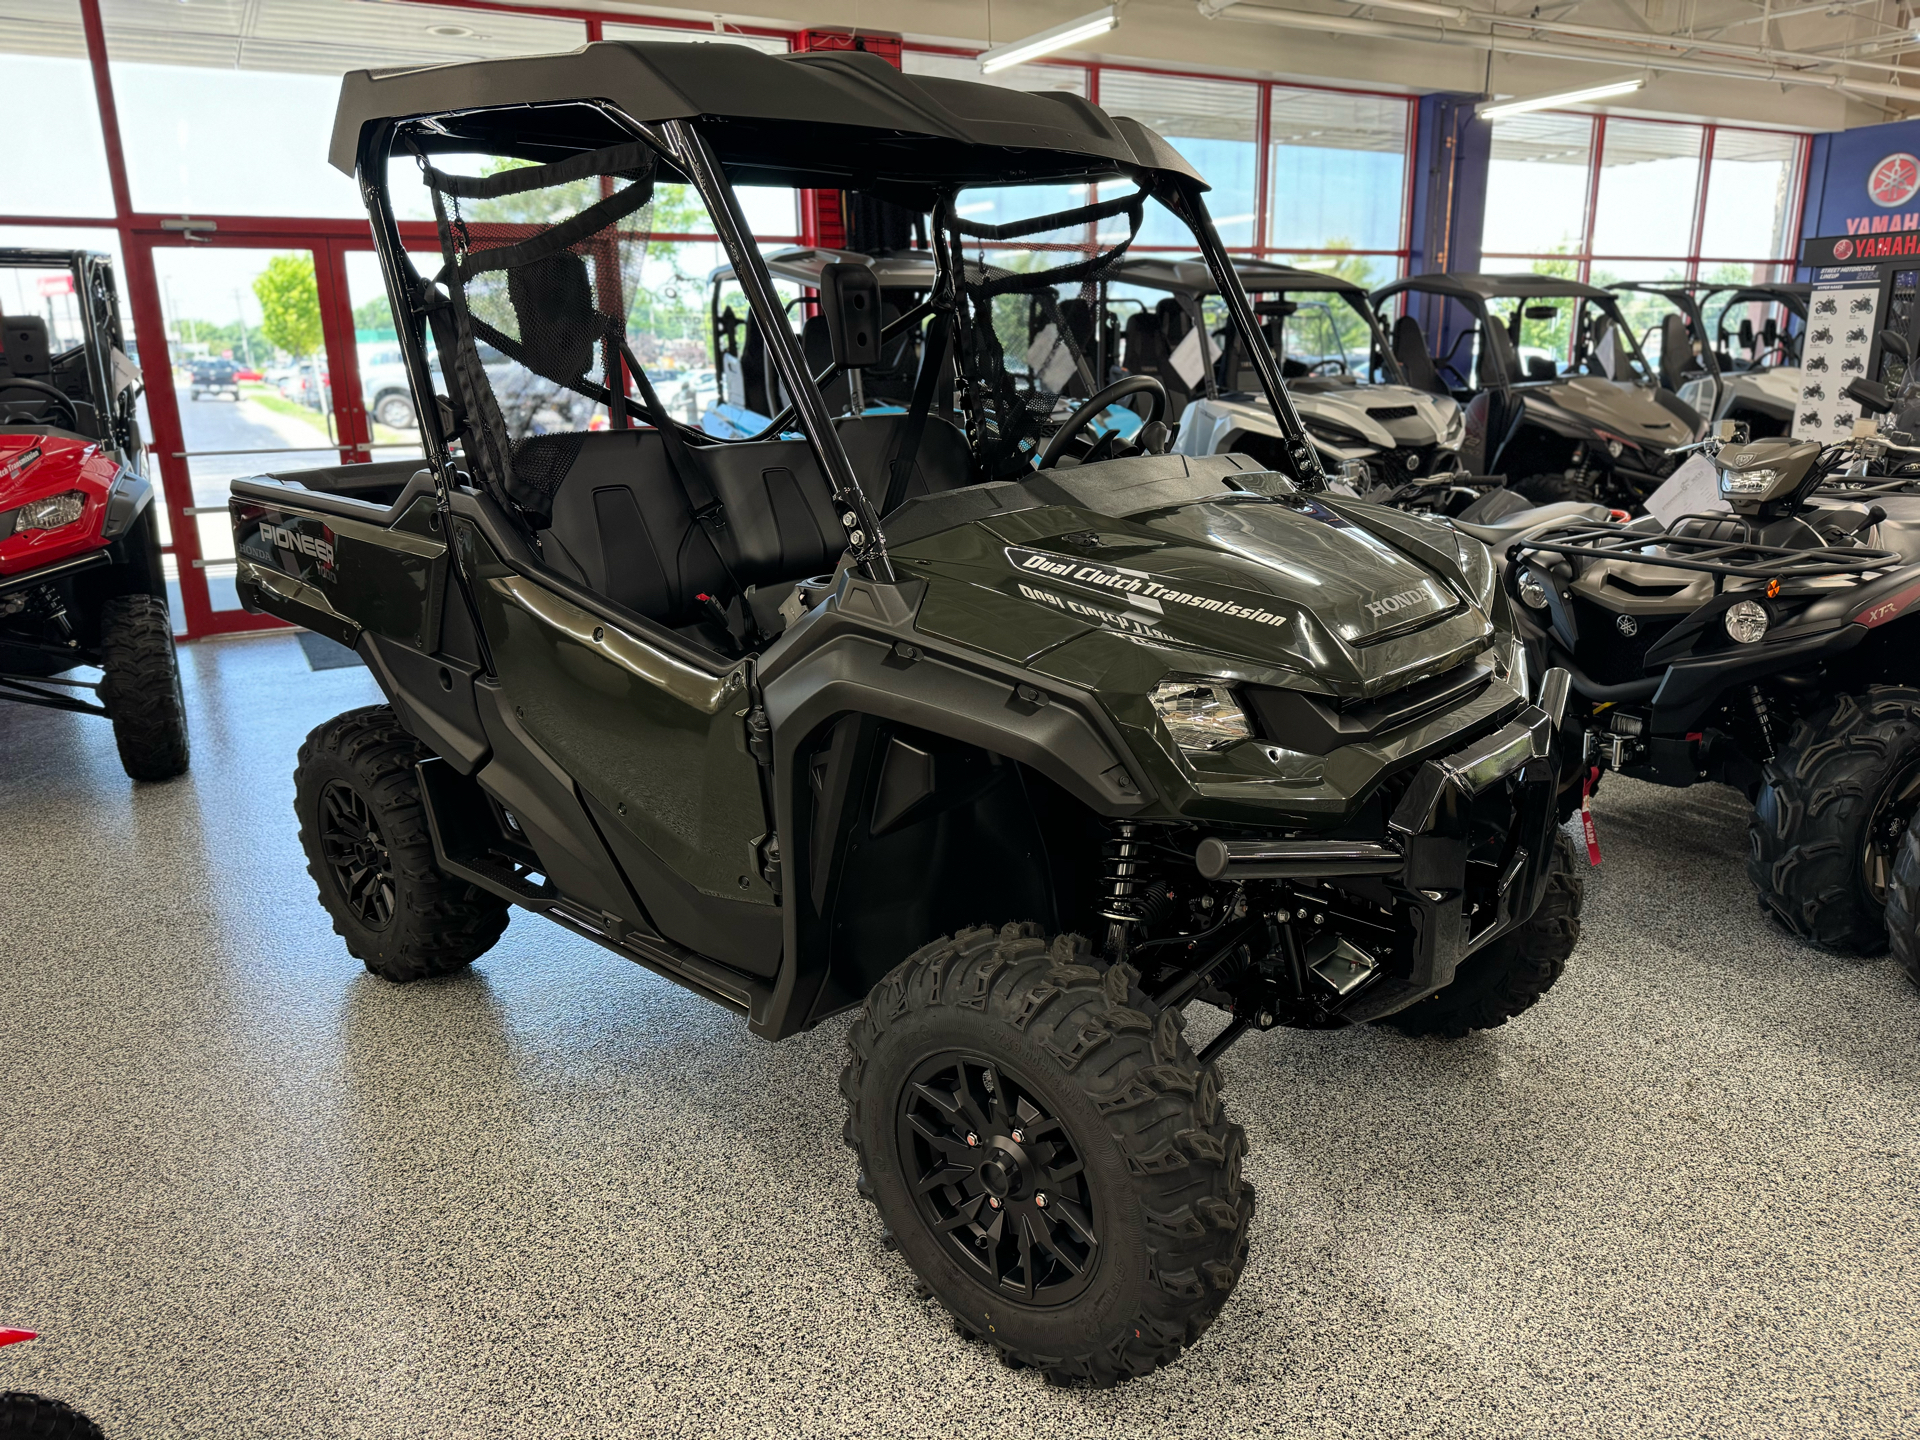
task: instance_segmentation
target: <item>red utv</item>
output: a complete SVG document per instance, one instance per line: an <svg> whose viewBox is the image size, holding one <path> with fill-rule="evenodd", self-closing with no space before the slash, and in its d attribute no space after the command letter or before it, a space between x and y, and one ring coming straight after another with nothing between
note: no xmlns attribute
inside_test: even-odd
<svg viewBox="0 0 1921 1441"><path fill-rule="evenodd" d="M164 780L186 771L189 755L187 728L159 547L158 523L151 484L141 475L142 449L135 412L141 380L124 350L111 262L93 253L0 249L0 310L35 305L44 313L0 314L0 700L106 716L113 726L123 767L136 780ZM101 669L98 682L71 675L81 666Z"/></svg>

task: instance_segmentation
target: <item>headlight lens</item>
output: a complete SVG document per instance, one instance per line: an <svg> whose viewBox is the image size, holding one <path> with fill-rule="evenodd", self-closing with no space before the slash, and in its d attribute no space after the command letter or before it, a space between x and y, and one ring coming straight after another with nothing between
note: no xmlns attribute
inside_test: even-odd
<svg viewBox="0 0 1921 1441"><path fill-rule="evenodd" d="M1524 696L1529 696L1529 680L1528 663L1524 645L1517 636L1497 634L1488 656L1497 678L1507 683Z"/></svg>
<svg viewBox="0 0 1921 1441"><path fill-rule="evenodd" d="M1252 736L1252 727L1229 686L1201 678L1174 677L1159 684L1150 695L1150 704L1177 744L1184 750L1202 752L1216 750Z"/></svg>
<svg viewBox="0 0 1921 1441"><path fill-rule="evenodd" d="M1519 578L1518 587L1519 595L1524 604L1533 609L1542 610L1547 608L1549 601L1549 593L1546 585L1531 572L1526 572Z"/></svg>
<svg viewBox="0 0 1921 1441"><path fill-rule="evenodd" d="M1457 447L1464 435L1465 425L1464 413L1457 404L1453 410L1445 428L1442 444L1449 449Z"/></svg>
<svg viewBox="0 0 1921 1441"><path fill-rule="evenodd" d="M1726 496L1763 494L1781 479L1781 471L1773 468L1756 468L1742 471L1722 470L1719 474L1720 491Z"/></svg>
<svg viewBox="0 0 1921 1441"><path fill-rule="evenodd" d="M1768 611L1760 603L1750 600L1742 600L1731 606L1725 614L1724 624L1728 634L1734 641L1745 644L1757 642L1764 637L1769 625Z"/></svg>
<svg viewBox="0 0 1921 1441"><path fill-rule="evenodd" d="M1487 547L1477 540L1456 533L1456 544L1463 577L1475 602L1484 613L1491 610L1498 582L1493 559Z"/></svg>
<svg viewBox="0 0 1921 1441"><path fill-rule="evenodd" d="M85 494L79 490L37 500L22 506L15 512L14 531L18 533L34 530L49 530L70 524L80 519L85 506Z"/></svg>

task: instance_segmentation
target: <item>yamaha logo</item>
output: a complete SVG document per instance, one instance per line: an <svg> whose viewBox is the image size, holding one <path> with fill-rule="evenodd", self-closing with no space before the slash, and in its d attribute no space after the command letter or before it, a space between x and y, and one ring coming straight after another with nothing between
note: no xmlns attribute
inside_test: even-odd
<svg viewBox="0 0 1921 1441"><path fill-rule="evenodd" d="M1639 626L1637 619L1633 616L1628 614L1619 614L1616 620L1616 627L1621 636L1631 638L1638 634Z"/></svg>
<svg viewBox="0 0 1921 1441"><path fill-rule="evenodd" d="M1888 209L1904 205L1915 195L1917 188L1917 156L1911 153L1898 152L1884 157L1870 172L1867 183L1869 197L1876 206Z"/></svg>

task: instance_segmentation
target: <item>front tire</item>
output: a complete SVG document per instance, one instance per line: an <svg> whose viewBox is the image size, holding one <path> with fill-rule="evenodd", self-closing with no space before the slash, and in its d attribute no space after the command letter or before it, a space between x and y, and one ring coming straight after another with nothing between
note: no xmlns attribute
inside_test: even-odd
<svg viewBox="0 0 1921 1441"><path fill-rule="evenodd" d="M151 595L138 594L108 598L101 607L100 621L103 676L98 694L111 722L123 767L130 779L161 782L186 772L191 757L183 690L167 601Z"/></svg>
<svg viewBox="0 0 1921 1441"><path fill-rule="evenodd" d="M383 705L347 712L316 728L301 746L295 780L299 835L320 900L350 952L373 974L398 984L457 972L489 950L506 928L509 904L491 893L439 871L414 767L431 755L401 727L391 708Z"/></svg>
<svg viewBox="0 0 1921 1441"><path fill-rule="evenodd" d="M1056 1383L1103 1386L1148 1373L1193 1343L1216 1316L1243 1268L1254 1193L1239 1174L1245 1134L1221 1113L1217 1072L1198 1064L1182 1036L1179 1012L1154 1010L1131 966L1098 967L1080 937L1045 938L1034 924L964 931L922 948L875 986L848 1033L849 1058L839 1083L849 1109L844 1135L860 1161L859 1191L871 1200L909 1265L967 1333L994 1346L1007 1363L1041 1368Z"/></svg>
<svg viewBox="0 0 1921 1441"><path fill-rule="evenodd" d="M1556 832L1547 890L1534 915L1518 927L1467 957L1448 986L1377 1023L1407 1035L1462 1039L1471 1032L1498 1027L1536 1004L1563 974L1567 960L1579 939L1584 887L1572 842L1564 832Z"/></svg>
<svg viewBox="0 0 1921 1441"><path fill-rule="evenodd" d="M1885 915L1891 953L1902 964L1910 983L1921 985L1921 968L1917 956L1917 922L1921 917L1921 900L1916 896L1921 887L1921 861L1917 857L1917 847L1921 842L1921 815L1910 820L1890 876Z"/></svg>
<svg viewBox="0 0 1921 1441"><path fill-rule="evenodd" d="M99 1425L66 1403L27 1392L0 1392L0 1438L85 1438L96 1441L104 1435Z"/></svg>
<svg viewBox="0 0 1921 1441"><path fill-rule="evenodd" d="M1913 687L1873 686L1863 695L1846 695L1797 725L1788 743L1766 764L1750 827L1749 877L1765 910L1797 937L1837 952L1874 955L1887 946L1886 912L1889 881L1904 828L1915 807L1917 746L1921 746L1921 693Z"/></svg>

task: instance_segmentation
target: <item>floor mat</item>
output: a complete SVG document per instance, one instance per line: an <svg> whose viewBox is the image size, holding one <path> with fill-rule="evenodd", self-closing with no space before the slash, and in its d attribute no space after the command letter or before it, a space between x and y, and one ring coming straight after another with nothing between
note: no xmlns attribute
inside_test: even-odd
<svg viewBox="0 0 1921 1441"><path fill-rule="evenodd" d="M297 638L311 669L316 671L360 665L364 664L355 651L317 633L301 631Z"/></svg>

